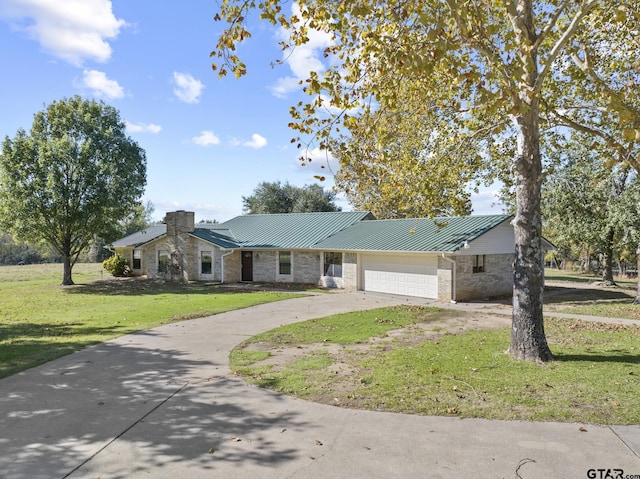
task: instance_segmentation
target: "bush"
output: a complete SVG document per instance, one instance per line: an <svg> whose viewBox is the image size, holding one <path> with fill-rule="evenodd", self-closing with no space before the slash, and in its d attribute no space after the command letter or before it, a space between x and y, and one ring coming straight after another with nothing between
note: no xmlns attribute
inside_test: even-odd
<svg viewBox="0 0 640 479"><path fill-rule="evenodd" d="M112 275L116 277L123 277L132 275L132 270L128 263L127 259L120 255L117 254L103 261L103 268Z"/></svg>

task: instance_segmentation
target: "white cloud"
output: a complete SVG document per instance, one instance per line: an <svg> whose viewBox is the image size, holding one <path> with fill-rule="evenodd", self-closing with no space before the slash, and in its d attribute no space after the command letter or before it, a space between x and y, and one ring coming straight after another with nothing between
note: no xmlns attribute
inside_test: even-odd
<svg viewBox="0 0 640 479"><path fill-rule="evenodd" d="M192 138L192 141L196 144L201 146L205 146L216 145L220 143L220 138L210 131L202 131L200 135Z"/></svg>
<svg viewBox="0 0 640 479"><path fill-rule="evenodd" d="M471 197L473 212L474 215L497 214L501 214L505 212L505 206L500 199L500 190L498 188L501 184L494 184L489 189L483 188L477 193L472 193Z"/></svg>
<svg viewBox="0 0 640 479"><path fill-rule="evenodd" d="M232 146L239 146L248 147L256 149L260 149L267 145L267 139L260 134L254 133L251 140L244 140L236 138L232 138L229 142Z"/></svg>
<svg viewBox="0 0 640 479"><path fill-rule="evenodd" d="M242 145L248 147L256 149L260 149L266 146L267 144L267 139L262 136L256 133L252 135L252 139L249 141L243 142Z"/></svg>
<svg viewBox="0 0 640 479"><path fill-rule="evenodd" d="M192 104L199 102L199 98L204 88L204 84L192 76L188 74L177 72L173 72L173 78L175 85L173 92L181 101Z"/></svg>
<svg viewBox="0 0 640 479"><path fill-rule="evenodd" d="M311 71L320 73L326 69L322 60L325 48L333 44L330 34L316 30L309 29L307 33L309 41L305 44L283 52L283 59L290 69L293 76L281 77L271 89L272 93L278 97L284 97L290 92L300 88L299 82L307 79ZM280 29L279 36L282 40L287 41L291 32L285 29ZM298 3L292 3L292 13L300 18L300 8Z"/></svg>
<svg viewBox="0 0 640 479"><path fill-rule="evenodd" d="M104 72L93 70L84 70L82 78L79 82L75 82L76 87L88 89L96 96L101 97L103 96L112 99L120 98L124 97L124 90L116 80L109 79Z"/></svg>
<svg viewBox="0 0 640 479"><path fill-rule="evenodd" d="M162 126L151 123L147 124L141 123L132 123L127 121L126 126L127 130L132 133L149 133L156 134L162 131Z"/></svg>
<svg viewBox="0 0 640 479"><path fill-rule="evenodd" d="M86 59L105 63L111 56L112 50L108 41L116 38L123 27L127 25L125 21L114 17L111 0L4 0L0 5L0 16L10 21L14 29L26 32L31 38L39 42L42 48L47 52L76 66L81 66Z"/></svg>

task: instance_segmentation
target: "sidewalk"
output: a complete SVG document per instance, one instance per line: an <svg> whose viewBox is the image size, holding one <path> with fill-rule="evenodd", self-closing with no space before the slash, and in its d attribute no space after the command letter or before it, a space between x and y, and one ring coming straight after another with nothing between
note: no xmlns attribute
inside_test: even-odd
<svg viewBox="0 0 640 479"><path fill-rule="evenodd" d="M0 381L0 477L13 479L62 478L273 478L364 478L417 477L440 478L466 477L487 478L587 478L589 469L622 469L626 475L640 475L640 426L609 427L566 423L541 423L415 416L345 409L307 402L256 388L231 375L227 365L228 352L247 336L287 323L343 312L407 303L406 298L383 297L356 293L336 293L299 298L168 325L127 336L75 353Z"/></svg>

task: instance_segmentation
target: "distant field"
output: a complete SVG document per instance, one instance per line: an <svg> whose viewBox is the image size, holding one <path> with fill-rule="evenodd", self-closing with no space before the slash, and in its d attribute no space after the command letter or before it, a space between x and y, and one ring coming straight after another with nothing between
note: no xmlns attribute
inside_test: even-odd
<svg viewBox="0 0 640 479"><path fill-rule="evenodd" d="M0 377L4 377L100 342L135 331L148 329L168 322L206 316L226 311L294 297L295 293L257 291L247 292L226 290L222 287L205 283L174 284L137 278L115 279L102 270L101 264L77 264L73 271L74 286L61 286L63 271L61 263L19 266L0 266Z"/></svg>

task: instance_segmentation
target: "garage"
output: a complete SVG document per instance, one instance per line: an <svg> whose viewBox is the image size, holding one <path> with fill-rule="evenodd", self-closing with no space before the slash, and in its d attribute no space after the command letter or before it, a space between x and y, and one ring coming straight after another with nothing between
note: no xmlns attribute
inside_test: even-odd
<svg viewBox="0 0 640 479"><path fill-rule="evenodd" d="M363 255L362 259L363 271L363 287L365 291L404 295L436 299L438 298L437 256L431 255Z"/></svg>

